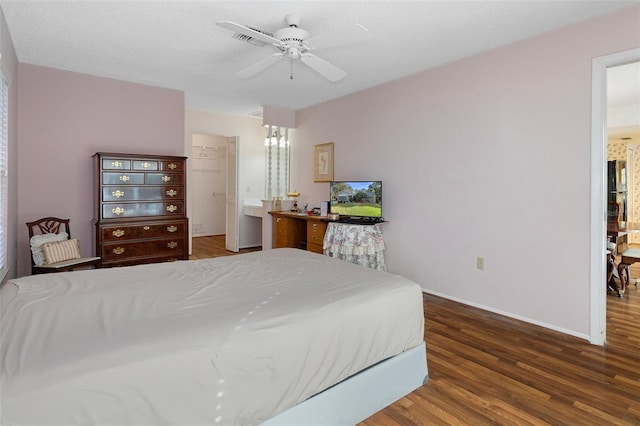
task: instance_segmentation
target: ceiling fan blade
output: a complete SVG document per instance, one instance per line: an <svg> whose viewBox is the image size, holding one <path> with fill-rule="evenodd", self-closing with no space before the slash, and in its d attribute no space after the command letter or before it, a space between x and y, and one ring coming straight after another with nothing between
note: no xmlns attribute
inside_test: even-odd
<svg viewBox="0 0 640 426"><path fill-rule="evenodd" d="M279 60L283 58L285 53L283 52L279 52L271 55L261 60L238 72L235 76L242 78L247 78L252 76L274 64Z"/></svg>
<svg viewBox="0 0 640 426"><path fill-rule="evenodd" d="M216 25L232 31L238 32L253 38L271 44L280 45L280 40L255 30L239 24L229 21L217 21Z"/></svg>
<svg viewBox="0 0 640 426"><path fill-rule="evenodd" d="M307 39L304 43L309 49L313 50L340 46L369 40L371 36L368 30L364 26L357 24L352 26L340 28L335 31Z"/></svg>
<svg viewBox="0 0 640 426"><path fill-rule="evenodd" d="M311 53L304 53L300 55L302 62L329 80L333 82L339 81L346 76L346 72L323 59Z"/></svg>

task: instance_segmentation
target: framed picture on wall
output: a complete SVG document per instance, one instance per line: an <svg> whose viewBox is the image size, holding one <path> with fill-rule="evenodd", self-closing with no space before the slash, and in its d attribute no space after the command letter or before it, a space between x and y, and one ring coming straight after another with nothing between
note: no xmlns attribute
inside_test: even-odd
<svg viewBox="0 0 640 426"><path fill-rule="evenodd" d="M333 165L334 161L334 142L319 144L314 146L314 182L329 182L333 180L334 174L334 169Z"/></svg>

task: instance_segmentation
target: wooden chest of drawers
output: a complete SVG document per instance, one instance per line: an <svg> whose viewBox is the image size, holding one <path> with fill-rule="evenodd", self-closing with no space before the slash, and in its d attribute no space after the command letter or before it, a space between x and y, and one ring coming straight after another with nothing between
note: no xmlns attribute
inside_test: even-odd
<svg viewBox="0 0 640 426"><path fill-rule="evenodd" d="M321 221L307 221L307 250L310 251L321 254L323 254L323 243L325 234L327 227L327 222Z"/></svg>
<svg viewBox="0 0 640 426"><path fill-rule="evenodd" d="M269 212L273 217L272 227L273 231L272 248L282 248L286 247L299 248L306 247L307 251L323 254L323 242L328 223L322 217L294 214L287 212Z"/></svg>
<svg viewBox="0 0 640 426"><path fill-rule="evenodd" d="M287 247L300 248L306 240L306 233L305 222L294 218L279 215L273 219L273 248L282 248Z"/></svg>
<svg viewBox="0 0 640 426"><path fill-rule="evenodd" d="M96 227L96 255L101 257L102 267L120 266L188 259L188 220L186 216L186 157L180 157L110 153L95 153L94 158L96 193L94 222Z"/></svg>

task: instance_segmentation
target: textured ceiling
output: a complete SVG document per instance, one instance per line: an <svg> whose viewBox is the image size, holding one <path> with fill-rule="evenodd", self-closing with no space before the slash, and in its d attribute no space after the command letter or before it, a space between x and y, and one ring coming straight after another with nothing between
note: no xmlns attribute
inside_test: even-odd
<svg viewBox="0 0 640 426"><path fill-rule="evenodd" d="M39 65L175 89L185 91L186 107L244 116L259 111L263 105L274 105L294 110L338 97L570 24L610 12L638 2L598 1L231 1L6 1L0 1L20 62ZM290 65L286 60L249 79L237 79L235 72L277 51L271 46L256 47L232 38L232 32L215 25L215 21L226 20L249 25L271 32L284 26L284 16L292 12L302 18L301 27L315 36L358 23L369 29L372 39L367 43L316 51L317 55L345 70L348 76L337 83L329 82L299 62L293 62L293 80L289 79Z"/></svg>

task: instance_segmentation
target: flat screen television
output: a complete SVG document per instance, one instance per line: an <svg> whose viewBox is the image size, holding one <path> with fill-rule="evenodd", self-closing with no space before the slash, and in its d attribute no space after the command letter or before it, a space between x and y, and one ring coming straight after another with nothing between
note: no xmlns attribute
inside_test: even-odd
<svg viewBox="0 0 640 426"><path fill-rule="evenodd" d="M329 213L339 213L341 219L377 222L382 221L382 181L332 181L330 184L330 192Z"/></svg>

